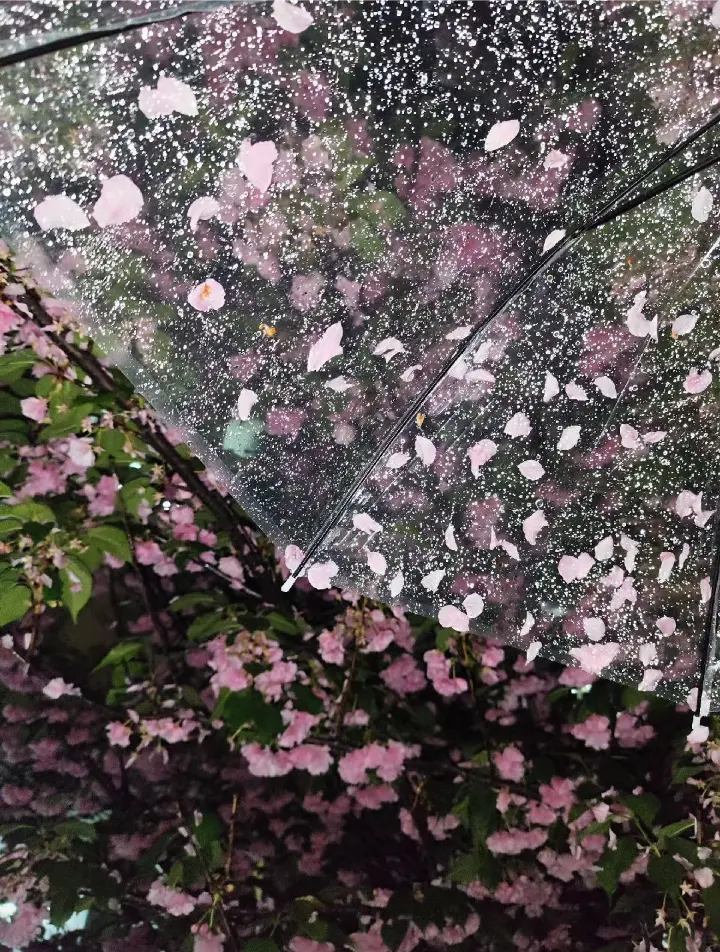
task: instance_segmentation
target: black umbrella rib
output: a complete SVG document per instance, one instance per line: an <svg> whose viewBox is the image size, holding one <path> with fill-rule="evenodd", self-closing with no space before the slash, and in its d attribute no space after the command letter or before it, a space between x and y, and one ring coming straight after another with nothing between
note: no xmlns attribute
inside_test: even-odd
<svg viewBox="0 0 720 952"><path fill-rule="evenodd" d="M146 26L172 21L194 13L206 11L226 4L225 0L199 0L201 1L181 4L180 8L169 9L111 26L91 28L77 33L56 36L50 40L0 56L0 69L50 54L78 47L97 40L110 38L136 30Z"/></svg>
<svg viewBox="0 0 720 952"><path fill-rule="evenodd" d="M698 172L701 168L686 170L674 178L622 205L629 196L652 176L720 123L720 112L716 112L704 123L657 159L604 204L589 221L567 235L529 270L514 288L476 325L471 334L446 361L431 381L414 399L332 510L310 543L302 560L283 585L283 590L287 591L301 575L334 528L338 525L349 505L394 441L417 414L425 402L454 365L478 340L492 322L518 299L521 294L554 263L565 256L585 234ZM720 160L717 155L699 165L704 168Z"/></svg>

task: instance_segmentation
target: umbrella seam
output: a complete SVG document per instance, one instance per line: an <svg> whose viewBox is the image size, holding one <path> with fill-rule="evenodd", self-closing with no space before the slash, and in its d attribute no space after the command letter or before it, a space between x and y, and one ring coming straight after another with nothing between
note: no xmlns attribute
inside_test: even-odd
<svg viewBox="0 0 720 952"><path fill-rule="evenodd" d="M586 224L566 235L557 246L537 262L508 295L478 324L470 335L443 365L433 379L410 404L403 415L374 453L357 478L344 494L311 542L301 561L283 585L283 590L288 591L303 572L346 512L352 500L365 484L368 478L394 441L413 418L455 364L474 345L490 324L515 302L522 293L553 264L562 257L588 233L603 224L611 212L621 213L616 206L654 174L683 152L720 122L720 112L716 112L704 123L656 160L642 173L606 202ZM676 183L672 180L663 184L665 188L671 188ZM634 199L625 210L629 210L636 205ZM647 199L654 197L652 193L643 193ZM719 157L713 156L713 162L720 161Z"/></svg>

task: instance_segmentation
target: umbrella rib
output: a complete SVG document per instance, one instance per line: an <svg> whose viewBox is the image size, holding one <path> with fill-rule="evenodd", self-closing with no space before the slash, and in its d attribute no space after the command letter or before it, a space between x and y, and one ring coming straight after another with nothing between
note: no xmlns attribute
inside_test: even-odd
<svg viewBox="0 0 720 952"><path fill-rule="evenodd" d="M472 333L448 359L427 386L416 396L400 419L393 427L334 507L311 541L306 553L283 585L283 591L289 591L342 518L351 502L397 437L414 417L452 367L477 341L491 323L516 301L519 296L552 265L578 243L585 234L602 224L608 215L651 176L666 165L709 131L720 123L720 112L716 112L704 123L649 165L647 169L621 189L602 206L588 222L566 236L530 269L520 281L492 311L476 325ZM644 192L645 200L651 196Z"/></svg>
<svg viewBox="0 0 720 952"><path fill-rule="evenodd" d="M61 35L44 42L0 56L0 69L50 54L78 47L97 40L113 37L139 29L145 26L168 22L192 14L211 10L216 7L227 5L227 0L199 0L182 5L181 9L173 8L130 21L125 21L113 26L91 28L80 33Z"/></svg>
<svg viewBox="0 0 720 952"><path fill-rule="evenodd" d="M694 714L693 727L697 727L710 712L712 687L717 666L718 643L717 632L718 611L720 607L720 494L716 499L713 539L714 550L710 581L711 591L701 647L701 663L698 677L697 698Z"/></svg>

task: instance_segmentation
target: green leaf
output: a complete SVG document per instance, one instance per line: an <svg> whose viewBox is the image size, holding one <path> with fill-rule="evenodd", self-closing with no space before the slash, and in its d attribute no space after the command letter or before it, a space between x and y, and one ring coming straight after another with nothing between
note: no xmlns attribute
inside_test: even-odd
<svg viewBox="0 0 720 952"><path fill-rule="evenodd" d="M279 948L273 940L266 938L253 938L246 943L243 947L243 952L280 952Z"/></svg>
<svg viewBox="0 0 720 952"><path fill-rule="evenodd" d="M638 853L638 846L634 840L627 838L618 839L615 850L606 850L602 857L601 868L597 874L598 881L609 897L613 895L617 887L620 875L630 868Z"/></svg>
<svg viewBox="0 0 720 952"><path fill-rule="evenodd" d="M292 688L295 700L295 707L299 710L312 714L319 714L323 709L323 701L315 695L309 686L300 684L296 682Z"/></svg>
<svg viewBox="0 0 720 952"><path fill-rule="evenodd" d="M119 665L135 657L143 651L145 645L140 641L126 641L114 646L96 666L93 670L94 673L106 667Z"/></svg>
<svg viewBox="0 0 720 952"><path fill-rule="evenodd" d="M674 925L670 930L668 940L668 952L686 952L687 948L686 940L687 936L683 928L678 925Z"/></svg>
<svg viewBox="0 0 720 952"><path fill-rule="evenodd" d="M46 505L33 501L29 501L12 506L5 504L0 504L0 520L7 518L21 519L26 522L43 523L53 523L57 520L52 510Z"/></svg>
<svg viewBox="0 0 720 952"><path fill-rule="evenodd" d="M87 569L79 559L71 556L67 560L67 564L60 572L62 587L62 601L71 613L73 620L77 621L78 615L89 599L92 589L92 577Z"/></svg>
<svg viewBox="0 0 720 952"><path fill-rule="evenodd" d="M720 937L720 879L716 878L715 882L709 887L702 890L702 896L705 913L709 920L711 928L716 937Z"/></svg>
<svg viewBox="0 0 720 952"><path fill-rule="evenodd" d="M294 620L283 615L278 612L274 611L268 614L267 619L273 629L284 634L297 635L301 633L300 629Z"/></svg>
<svg viewBox="0 0 720 952"><path fill-rule="evenodd" d="M239 692L231 692L225 700L220 716L225 722L229 730L234 733L246 727L255 728L259 735L259 739L269 743L284 729L280 709L266 703L261 694L253 689L248 689Z"/></svg>
<svg viewBox="0 0 720 952"><path fill-rule="evenodd" d="M696 822L692 819L685 819L665 826L660 829L658 833L658 839L661 840L676 837L687 830L694 828Z"/></svg>
<svg viewBox="0 0 720 952"><path fill-rule="evenodd" d="M4 498L13 495L13 490L5 483L0 480L0 498Z"/></svg>
<svg viewBox="0 0 720 952"><path fill-rule="evenodd" d="M171 612L179 612L189 608L195 608L200 605L211 605L216 604L221 599L217 593L207 592L191 592L179 596L172 601L168 607Z"/></svg>
<svg viewBox="0 0 720 952"><path fill-rule="evenodd" d="M437 629L435 641L437 650L444 652L446 651L450 643L453 641L457 634L456 630L441 627Z"/></svg>
<svg viewBox="0 0 720 952"><path fill-rule="evenodd" d="M677 893L684 879L684 871L682 866L668 854L658 855L653 855L649 858L647 873L649 879L666 892Z"/></svg>
<svg viewBox="0 0 720 952"><path fill-rule="evenodd" d="M352 245L363 260L369 262L374 262L381 258L387 250L386 242L369 221L363 218L357 218L349 224L351 241Z"/></svg>
<svg viewBox="0 0 720 952"><path fill-rule="evenodd" d="M639 795L623 795L619 797L620 802L624 804L636 818L640 820L646 827L651 828L656 815L660 808L660 802L658 798L652 794L646 793Z"/></svg>
<svg viewBox="0 0 720 952"><path fill-rule="evenodd" d="M110 525L103 525L91 529L87 532L86 539L87 543L96 547L125 562L130 562L132 557L128 540L125 532L118 528Z"/></svg>
<svg viewBox="0 0 720 952"><path fill-rule="evenodd" d="M79 820L70 820L59 824L56 829L57 835L71 839L79 839L85 842L94 842L97 838L97 832L93 824Z"/></svg>
<svg viewBox="0 0 720 952"><path fill-rule="evenodd" d="M72 408L63 414L58 414L55 420L41 429L38 438L44 442L77 433L81 430L83 420L95 413L95 407L90 403L85 403Z"/></svg>
<svg viewBox="0 0 720 952"><path fill-rule="evenodd" d="M167 886L171 888L177 887L177 886L182 884L184 875L183 864L178 861L173 864L167 876Z"/></svg>
<svg viewBox="0 0 720 952"><path fill-rule="evenodd" d="M693 765L680 766L674 765L672 772L672 782L675 784L683 784L690 778L702 772L704 768L701 766L691 766Z"/></svg>
<svg viewBox="0 0 720 952"><path fill-rule="evenodd" d="M194 619L194 620L188 628L187 634L189 639L193 641L204 641L221 632L226 633L237 628L235 627L222 612L215 611L201 615Z"/></svg>
<svg viewBox="0 0 720 952"><path fill-rule="evenodd" d="M194 836L200 846L204 848L209 846L212 842L218 841L223 834L224 829L223 824L215 813L209 812L202 815L202 820L193 829Z"/></svg>
<svg viewBox="0 0 720 952"><path fill-rule="evenodd" d="M29 609L31 605L31 592L27 587L19 585L11 585L10 587L0 590L0 626L6 625L23 617Z"/></svg>
<svg viewBox="0 0 720 952"><path fill-rule="evenodd" d="M0 356L0 383L11 383L17 380L29 369L37 363L41 361L34 352L28 349L23 349Z"/></svg>
<svg viewBox="0 0 720 952"><path fill-rule="evenodd" d="M139 508L143 502L152 506L154 501L155 492L151 485L150 479L146 477L139 477L123 485L120 491L120 496L123 503L128 512L136 517L139 513Z"/></svg>
<svg viewBox="0 0 720 952"><path fill-rule="evenodd" d="M406 216L406 209L402 202L393 193L386 191L377 191L370 194L366 194L354 197L349 202L349 206L352 213L358 215L367 220L375 227L395 227L401 223Z"/></svg>

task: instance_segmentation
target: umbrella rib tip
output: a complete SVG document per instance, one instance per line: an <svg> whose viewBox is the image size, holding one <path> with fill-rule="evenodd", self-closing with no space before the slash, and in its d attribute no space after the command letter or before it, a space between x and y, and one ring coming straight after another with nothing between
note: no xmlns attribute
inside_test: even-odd
<svg viewBox="0 0 720 952"><path fill-rule="evenodd" d="M283 584L281 588L281 592L285 593L289 592L292 588L296 580L295 574L293 572Z"/></svg>

